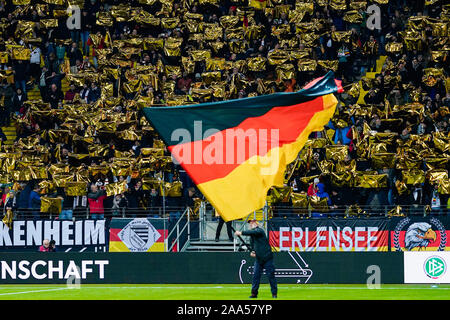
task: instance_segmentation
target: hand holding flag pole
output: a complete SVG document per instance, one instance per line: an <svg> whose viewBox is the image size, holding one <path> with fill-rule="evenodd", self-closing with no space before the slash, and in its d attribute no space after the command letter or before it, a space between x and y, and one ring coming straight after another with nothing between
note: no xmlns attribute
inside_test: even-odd
<svg viewBox="0 0 450 320"><path fill-rule="evenodd" d="M231 228L232 230L242 243L246 246L249 251L253 251L252 250L251 246L244 241L240 235L236 235L236 231L237 232L232 225Z"/></svg>

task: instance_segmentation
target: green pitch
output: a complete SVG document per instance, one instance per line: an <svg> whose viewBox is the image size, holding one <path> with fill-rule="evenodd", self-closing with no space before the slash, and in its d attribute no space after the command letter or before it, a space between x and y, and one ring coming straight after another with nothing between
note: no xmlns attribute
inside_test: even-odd
<svg viewBox="0 0 450 320"><path fill-rule="evenodd" d="M0 285L0 300L10 300L14 299L21 300L92 300L182 300L247 300L250 292L250 285L231 285L227 284L221 285L181 285L177 284L169 285L130 284L110 285L106 284L100 285L81 284L79 288L70 288L65 285ZM278 298L282 300L367 300L375 299L380 300L450 300L450 285L383 285L378 289L370 289L363 285L324 285L312 284L286 285L280 284ZM269 285L261 285L258 299L265 300L272 300Z"/></svg>

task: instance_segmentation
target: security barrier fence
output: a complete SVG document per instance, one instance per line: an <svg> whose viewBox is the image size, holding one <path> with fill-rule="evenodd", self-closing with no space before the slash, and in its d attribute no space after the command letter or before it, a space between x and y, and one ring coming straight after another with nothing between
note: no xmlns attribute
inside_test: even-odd
<svg viewBox="0 0 450 320"><path fill-rule="evenodd" d="M275 217L285 217L315 218L338 217L364 217L387 216L409 216L446 215L449 211L446 206L441 206L437 208L433 208L428 205L384 205L378 206L358 205L335 206L320 208L322 207L298 207L287 204L283 205L266 206L259 212L250 213L249 217L258 217L261 221ZM13 211L12 219L79 219L85 219L92 218L96 219L99 215L103 218L124 218L147 217L157 218L168 217L180 217L187 207L173 206L141 208L122 208L114 209L105 207L102 214L90 212L89 207L70 209L64 209L56 211L42 212L38 209L18 209ZM203 203L197 207L190 209L190 216L192 220L198 220L199 218L210 219L214 219L218 217L214 209L208 203ZM6 213L4 213L4 223L6 220Z"/></svg>

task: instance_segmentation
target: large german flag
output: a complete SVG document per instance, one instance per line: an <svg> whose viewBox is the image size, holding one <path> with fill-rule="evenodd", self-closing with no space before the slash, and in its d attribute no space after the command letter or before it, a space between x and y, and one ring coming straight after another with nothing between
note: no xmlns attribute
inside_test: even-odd
<svg viewBox="0 0 450 320"><path fill-rule="evenodd" d="M206 198L216 209L225 221L243 218L264 206L267 193L271 186L283 186L284 174L287 165L296 158L311 132L322 130L334 113L337 101L333 93L342 91L340 81L334 79L334 74L330 72L323 77L316 79L300 91L293 93L278 93L257 97L194 105L174 107L158 107L144 108L144 113L166 144L173 157L186 171Z"/></svg>

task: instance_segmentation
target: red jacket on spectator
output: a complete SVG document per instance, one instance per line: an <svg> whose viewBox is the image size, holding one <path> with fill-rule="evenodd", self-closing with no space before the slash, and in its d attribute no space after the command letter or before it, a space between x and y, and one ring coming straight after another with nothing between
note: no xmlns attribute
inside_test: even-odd
<svg viewBox="0 0 450 320"><path fill-rule="evenodd" d="M106 195L102 195L97 198L92 198L88 197L89 207L90 213L93 214L104 214L104 206L103 202L106 197Z"/></svg>
<svg viewBox="0 0 450 320"><path fill-rule="evenodd" d="M39 249L39 252L49 252L49 247L47 247L47 248L42 245L41 245Z"/></svg>
<svg viewBox="0 0 450 320"><path fill-rule="evenodd" d="M104 37L102 37L100 43L99 42L98 46L94 46L94 43L90 37L89 38L86 45L91 46L92 46L92 56L95 57L96 57L96 49L103 49L105 46Z"/></svg>
<svg viewBox="0 0 450 320"><path fill-rule="evenodd" d="M355 141L352 139L354 138L353 135L353 131L351 130L349 130L346 135L346 137L350 139L351 141L349 145L349 152L352 152L354 150L355 146Z"/></svg>
<svg viewBox="0 0 450 320"><path fill-rule="evenodd" d="M64 99L64 100L68 101L72 101L74 98L77 92L75 91L73 91L69 89L66 93Z"/></svg>
<svg viewBox="0 0 450 320"><path fill-rule="evenodd" d="M284 92L294 92L294 88L296 84L296 80L294 78L289 81L284 82L286 83L286 88Z"/></svg>
<svg viewBox="0 0 450 320"><path fill-rule="evenodd" d="M309 196L313 196L317 195L318 190L317 186L313 185L315 184L313 182L308 188L307 195Z"/></svg>

